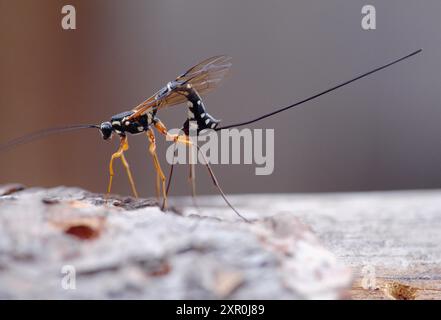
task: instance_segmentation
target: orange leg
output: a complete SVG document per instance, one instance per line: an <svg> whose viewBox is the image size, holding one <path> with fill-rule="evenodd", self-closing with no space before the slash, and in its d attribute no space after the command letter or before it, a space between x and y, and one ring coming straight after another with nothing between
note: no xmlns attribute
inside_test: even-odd
<svg viewBox="0 0 441 320"><path fill-rule="evenodd" d="M164 124L159 120L155 123L156 130L157 129L161 134L165 135L167 140L173 141L176 143L183 143L189 146L190 158L192 154L190 149L193 145L192 141L190 139L187 135L173 135L169 133L168 132ZM195 205L196 207L195 199L196 195L195 172L195 168L194 164L192 164L190 159L190 168L189 181L191 186L192 196Z"/></svg>
<svg viewBox="0 0 441 320"><path fill-rule="evenodd" d="M130 169L129 165L124 155L124 151L127 151L129 147L127 138L127 136L120 137L120 145L117 151L112 155L109 166L109 171L110 175L108 187L107 191L108 195L111 191L114 173L113 166L113 161L117 158L121 158L122 163L126 170L128 177L133 193L135 197L138 197L138 195L132 175Z"/></svg>
<svg viewBox="0 0 441 320"><path fill-rule="evenodd" d="M162 190L162 194L164 202L163 203L163 208L167 208L167 197L165 184L166 178L161 168L160 163L158 159L156 151L156 147L155 136L153 130L149 129L147 132L147 135L150 143L149 150L150 154L152 155L155 168L157 173L156 184L156 190L159 201L159 196L161 193L161 188Z"/></svg>
<svg viewBox="0 0 441 320"><path fill-rule="evenodd" d="M165 135L167 140L176 142L183 143L188 145L192 145L192 143L189 137L185 135L169 134L165 126L162 122L158 120L155 124L154 124L156 128L161 134Z"/></svg>
<svg viewBox="0 0 441 320"><path fill-rule="evenodd" d="M162 122L158 121L155 125L159 132L166 136L167 140L171 140L175 142L184 143L190 146L195 146L199 152L201 152L200 148L196 145L194 145L188 136L184 135L173 135L169 134L166 128ZM202 153L201 154L204 160L206 166L215 186L228 206L241 218L248 223L249 221L239 213L229 201L226 196L219 184L215 175L208 161ZM193 184L194 182L194 173L192 169L190 176Z"/></svg>

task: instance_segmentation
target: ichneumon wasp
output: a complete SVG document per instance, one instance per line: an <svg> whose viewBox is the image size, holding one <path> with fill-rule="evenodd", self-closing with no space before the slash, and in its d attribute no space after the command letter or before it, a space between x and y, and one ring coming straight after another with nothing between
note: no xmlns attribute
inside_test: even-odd
<svg viewBox="0 0 441 320"><path fill-rule="evenodd" d="M51 134L87 128L99 129L104 140L109 140L115 133L119 138L119 149L112 155L109 166L109 181L106 193L110 194L114 175L113 164L115 159L120 158L127 173L134 197L138 197L136 187L127 161L123 153L129 149L128 140L128 134L146 134L149 141L149 151L153 159L154 166L157 174L156 183L157 196L161 195L163 199L163 208L167 207L167 196L173 172L173 165L171 165L168 184L166 188L166 177L161 167L156 151L156 140L153 128L166 137L167 140L192 146L191 141L188 136L190 122L194 123L198 133L205 129L212 129L216 131L250 124L303 104L344 86L420 53L422 48L409 54L314 95L291 105L277 109L254 119L230 125L219 127L219 120L217 120L208 113L201 97L217 87L228 72L231 66L230 57L223 55L211 57L192 67L162 88L149 98L141 103L131 110L114 115L110 120L97 125L76 125L46 129L18 138L0 146L0 152L19 144L26 143ZM183 135L173 135L169 133L166 127L157 116L159 111L170 106L178 105L185 102L188 107L188 116L182 127ZM240 218L248 222L230 203L221 188L208 162L204 162L215 185L225 201ZM192 183L192 195L195 189L193 168L190 164L190 179Z"/></svg>

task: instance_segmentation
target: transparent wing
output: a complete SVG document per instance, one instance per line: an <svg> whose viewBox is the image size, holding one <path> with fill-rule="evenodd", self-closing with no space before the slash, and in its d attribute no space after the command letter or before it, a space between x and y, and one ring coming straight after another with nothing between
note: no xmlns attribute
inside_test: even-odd
<svg viewBox="0 0 441 320"><path fill-rule="evenodd" d="M207 93L213 89L218 87L220 83L223 79L228 73L232 65L231 62L231 57L223 55L210 58L206 60L194 67L190 69L184 74L176 79L178 81L182 81L183 85L190 84L199 94L203 95Z"/></svg>
<svg viewBox="0 0 441 320"><path fill-rule="evenodd" d="M231 57L223 55L209 58L196 65L188 70L174 81L172 90L168 90L167 85L132 110L136 112L131 117L141 114L154 107L158 108L158 109L183 103L186 101L186 96L179 89L190 84L200 95L204 95L214 89L217 88L223 79L227 74L231 66Z"/></svg>

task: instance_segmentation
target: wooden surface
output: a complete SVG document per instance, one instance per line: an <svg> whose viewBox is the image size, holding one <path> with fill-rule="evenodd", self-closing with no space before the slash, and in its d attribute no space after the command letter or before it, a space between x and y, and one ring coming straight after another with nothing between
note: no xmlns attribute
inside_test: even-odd
<svg viewBox="0 0 441 320"><path fill-rule="evenodd" d="M289 213L276 214L271 217L254 219L252 223L245 223L230 210L207 208L212 217L193 209L182 215L178 210L160 211L151 200L93 194L77 188L27 189L4 187L0 201L0 298L9 299L27 298L86 299L220 299L336 299L346 297L351 281L351 271L329 251L325 249L310 228ZM63 270L73 270L75 288L65 287Z"/></svg>
<svg viewBox="0 0 441 320"><path fill-rule="evenodd" d="M351 193L292 195L255 195L231 197L233 201L247 217L263 217L288 212L310 226L327 248L353 270L354 280L350 296L355 299L441 299L441 190L430 191L406 191ZM200 205L206 205L223 207L222 201L217 198L200 198Z"/></svg>
<svg viewBox="0 0 441 320"><path fill-rule="evenodd" d="M229 197L243 215L252 220L251 224L243 223L218 196L198 197L198 209L192 207L190 198L175 198L173 202L178 211L165 213L154 208L151 200L114 197L108 199L75 188L31 189L22 190L8 186L0 188L0 251L0 296L4 298L192 298L220 298L243 299L264 298L287 299L308 298L399 299L441 299L441 191L416 191L322 194L274 195L238 195ZM75 292L59 290L59 269L62 264L78 265L79 286Z"/></svg>

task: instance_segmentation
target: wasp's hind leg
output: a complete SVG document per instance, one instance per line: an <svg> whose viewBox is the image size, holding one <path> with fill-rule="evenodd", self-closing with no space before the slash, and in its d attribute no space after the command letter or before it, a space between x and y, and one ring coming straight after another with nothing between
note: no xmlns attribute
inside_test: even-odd
<svg viewBox="0 0 441 320"><path fill-rule="evenodd" d="M250 222L250 221L240 214L232 204L230 203L222 189L210 165L208 161L204 155L201 151L201 150L197 145L196 147L197 149L200 154L204 160L206 166L208 170L210 176L214 185L218 190L224 200L229 207L242 219L246 222Z"/></svg>
<svg viewBox="0 0 441 320"><path fill-rule="evenodd" d="M194 145L188 136L184 134L180 135L176 134L170 134L163 123L158 119L154 122L155 127L161 134L165 135L168 141L172 141L176 144L177 143L183 143L189 147L190 156L192 153L192 148L196 147ZM191 185L193 203L197 208L196 199L195 201L196 193L195 174L194 165L190 159L190 170L189 181ZM169 183L166 189L165 194L167 194L170 186L171 179L170 177ZM195 156L197 160L197 151L194 156ZM172 175L172 169L171 172Z"/></svg>
<svg viewBox="0 0 441 320"><path fill-rule="evenodd" d="M158 197L158 199L162 189L163 204L162 207L164 210L167 206L167 196L165 182L166 182L166 178L161 168L160 163L157 156L156 149L156 145L155 136L153 130L149 129L146 133L148 137L150 144L149 149L149 153L152 155L155 168L157 173L156 184L156 189Z"/></svg>
<svg viewBox="0 0 441 320"><path fill-rule="evenodd" d="M195 169L195 165L197 158L197 151L196 154L193 154L193 149L197 150L194 145L191 142L189 145L188 143L189 157L189 175L188 179L191 189L191 193L193 205L196 209L198 206L196 199L196 179L195 177L196 173ZM193 158L195 158L194 162Z"/></svg>
<svg viewBox="0 0 441 320"><path fill-rule="evenodd" d="M126 170L128 177L132 190L133 194L137 199L138 195L136 188L130 169L129 165L124 155L124 151L127 151L129 147L128 142L127 136L121 136L120 139L120 145L117 151L112 155L109 166L109 171L110 175L107 193L108 195L111 191L114 173L113 166L113 161L117 158L121 158L122 163Z"/></svg>

